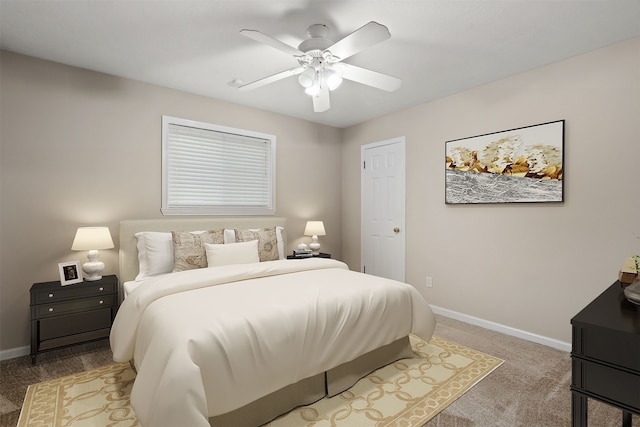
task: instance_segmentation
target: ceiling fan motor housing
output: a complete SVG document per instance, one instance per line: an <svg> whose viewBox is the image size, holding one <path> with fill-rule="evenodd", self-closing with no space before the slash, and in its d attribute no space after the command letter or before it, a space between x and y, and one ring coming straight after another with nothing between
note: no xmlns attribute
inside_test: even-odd
<svg viewBox="0 0 640 427"><path fill-rule="evenodd" d="M329 30L327 26L323 24L313 24L307 30L307 34L310 38L301 42L298 47L299 50L307 54L315 55L311 51L319 51L320 54L334 43L333 41L326 39Z"/></svg>

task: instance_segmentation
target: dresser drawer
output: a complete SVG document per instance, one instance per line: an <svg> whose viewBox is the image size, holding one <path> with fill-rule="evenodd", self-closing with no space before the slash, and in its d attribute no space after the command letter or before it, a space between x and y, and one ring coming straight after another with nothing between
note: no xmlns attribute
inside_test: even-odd
<svg viewBox="0 0 640 427"><path fill-rule="evenodd" d="M31 305L42 304L49 304L68 300L108 294L113 294L117 292L117 281L108 283L98 283L84 282L79 284L66 287L58 287L55 289L40 289L34 290L31 294Z"/></svg>
<svg viewBox="0 0 640 427"><path fill-rule="evenodd" d="M608 364L636 371L640 371L640 334L632 335L609 329L596 327L586 328L573 327L573 353L595 361L604 361Z"/></svg>
<svg viewBox="0 0 640 427"><path fill-rule="evenodd" d="M41 319L84 311L105 308L110 308L116 305L116 298L114 294L102 296L64 302L40 305L31 307L31 319Z"/></svg>
<svg viewBox="0 0 640 427"><path fill-rule="evenodd" d="M640 412L640 374L618 369L575 357L572 357L572 386L581 391L587 392L600 400L635 409L635 411Z"/></svg>

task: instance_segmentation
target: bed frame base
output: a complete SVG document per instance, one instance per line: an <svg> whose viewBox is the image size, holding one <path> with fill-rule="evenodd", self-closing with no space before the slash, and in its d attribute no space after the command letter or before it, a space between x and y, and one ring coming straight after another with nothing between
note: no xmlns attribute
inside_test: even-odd
<svg viewBox="0 0 640 427"><path fill-rule="evenodd" d="M352 387L357 381L375 370L401 359L415 357L408 336L389 344L332 369L283 388L232 412L209 418L210 426L215 427L254 427L262 425L299 406L308 405L326 397L332 397Z"/></svg>

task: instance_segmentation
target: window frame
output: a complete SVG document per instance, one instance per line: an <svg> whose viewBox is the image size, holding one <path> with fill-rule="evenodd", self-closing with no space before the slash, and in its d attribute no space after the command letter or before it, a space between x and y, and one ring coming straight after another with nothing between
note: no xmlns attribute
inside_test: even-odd
<svg viewBox="0 0 640 427"><path fill-rule="evenodd" d="M163 115L162 120L162 195L161 214L166 215L256 215L274 215L276 211L276 135L213 124ZM270 173L270 179L267 178L268 190L268 202L266 206L232 205L191 206L183 205L169 206L169 178L168 167L170 159L168 151L169 129L169 125L175 125L207 130L253 138L263 139L269 142L270 148L270 158L266 163Z"/></svg>

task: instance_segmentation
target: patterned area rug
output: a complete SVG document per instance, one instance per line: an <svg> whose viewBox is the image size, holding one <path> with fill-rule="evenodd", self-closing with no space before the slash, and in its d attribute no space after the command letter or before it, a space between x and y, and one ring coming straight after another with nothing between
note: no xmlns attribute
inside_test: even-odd
<svg viewBox="0 0 640 427"><path fill-rule="evenodd" d="M267 424L271 427L296 427L307 425L319 427L396 426L419 427L435 416L456 399L503 363L503 361L468 348L434 337L427 343L412 335L411 342L416 357L399 361L377 370L361 380L349 390L331 398L326 398L308 406L298 408ZM129 397L135 374L128 364L113 364L104 367L29 386L17 427L107 426L128 427L140 426L129 403Z"/></svg>

